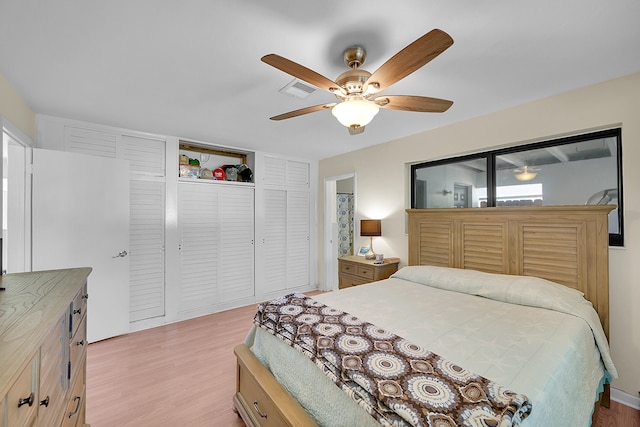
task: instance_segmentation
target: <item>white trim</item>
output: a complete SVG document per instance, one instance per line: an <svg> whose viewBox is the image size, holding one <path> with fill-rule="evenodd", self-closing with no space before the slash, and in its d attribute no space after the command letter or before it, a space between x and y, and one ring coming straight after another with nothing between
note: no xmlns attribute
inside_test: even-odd
<svg viewBox="0 0 640 427"><path fill-rule="evenodd" d="M34 143L32 139L26 134L8 120L4 116L0 115L0 127L6 132L14 139L22 145L26 147L33 147Z"/></svg>
<svg viewBox="0 0 640 427"><path fill-rule="evenodd" d="M332 206L332 199L336 198L335 183L338 181L353 178L354 210L354 245L355 243L356 224L357 200L357 176L355 172L346 174L324 178L324 231L323 235L324 259L324 264L325 268L323 277L322 290L327 291L339 289L337 282L334 287L329 284L328 280L333 277L337 277L337 259L336 254L331 251L333 247L330 242L332 241L332 228L331 224L332 212L330 212L330 206Z"/></svg>
<svg viewBox="0 0 640 427"><path fill-rule="evenodd" d="M640 397L636 397L618 389L611 387L611 399L626 406L630 407L637 410L640 410Z"/></svg>

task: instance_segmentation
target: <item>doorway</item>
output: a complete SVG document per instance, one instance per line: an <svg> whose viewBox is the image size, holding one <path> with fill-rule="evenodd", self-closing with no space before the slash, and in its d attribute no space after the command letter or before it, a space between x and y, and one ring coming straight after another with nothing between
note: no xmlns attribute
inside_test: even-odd
<svg viewBox="0 0 640 427"><path fill-rule="evenodd" d="M471 195L470 193L471 187L470 185L454 183L454 189L453 193L454 207L457 208L466 208L471 207L470 201Z"/></svg>
<svg viewBox="0 0 640 427"><path fill-rule="evenodd" d="M324 278L323 291L338 290L338 257L353 254L355 239L355 212L357 212L356 203L356 173L325 178L324 247Z"/></svg>

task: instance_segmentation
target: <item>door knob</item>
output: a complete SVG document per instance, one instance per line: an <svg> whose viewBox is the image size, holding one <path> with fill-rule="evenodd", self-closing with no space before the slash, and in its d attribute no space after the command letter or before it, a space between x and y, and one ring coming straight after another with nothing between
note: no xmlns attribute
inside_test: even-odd
<svg viewBox="0 0 640 427"><path fill-rule="evenodd" d="M122 251L117 254L117 255L112 257L112 258L125 257L128 255L127 251L125 250Z"/></svg>

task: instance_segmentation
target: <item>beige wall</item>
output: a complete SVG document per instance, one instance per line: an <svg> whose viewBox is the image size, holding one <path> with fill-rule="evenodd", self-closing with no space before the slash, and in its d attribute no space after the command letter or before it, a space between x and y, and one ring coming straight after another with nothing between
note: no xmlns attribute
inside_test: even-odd
<svg viewBox="0 0 640 427"><path fill-rule="evenodd" d="M358 218L383 218L382 226L383 236L374 242L375 250L388 256L400 256L402 266L407 262L407 241L404 209L408 207L408 163L430 160L510 145L514 145L622 125L624 190L625 248L610 248L610 334L612 355L621 377L612 385L636 397L640 386L640 310L636 307L640 302L640 239L640 120L640 73L638 73L484 116L343 155L323 160L319 164L318 225L324 225L323 178L356 172ZM323 243L319 238L319 265L322 265ZM323 271L320 267L319 276L321 284ZM325 235L321 228L319 236ZM358 241L356 246L366 242Z"/></svg>
<svg viewBox="0 0 640 427"><path fill-rule="evenodd" d="M5 118L34 141L36 138L35 114L18 93L2 74L0 74L0 115Z"/></svg>

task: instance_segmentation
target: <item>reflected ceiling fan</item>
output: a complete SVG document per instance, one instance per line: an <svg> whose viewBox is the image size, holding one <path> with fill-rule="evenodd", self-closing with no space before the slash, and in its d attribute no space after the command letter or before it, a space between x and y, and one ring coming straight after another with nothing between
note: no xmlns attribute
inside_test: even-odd
<svg viewBox="0 0 640 427"><path fill-rule="evenodd" d="M519 168L513 169L513 171L515 174L515 178L520 181L530 181L534 179L537 175L541 168L525 165Z"/></svg>
<svg viewBox="0 0 640 427"><path fill-rule="evenodd" d="M262 61L303 81L330 92L336 96L339 102L311 106L271 117L272 120L281 120L331 108L332 113L344 126L348 127L351 135L360 134L381 108L420 112L444 112L452 105L452 101L436 98L418 96L396 95L376 96L379 93L420 68L435 58L453 44L453 39L446 33L438 29L434 29L407 46L392 57L373 73L360 68L366 59L365 49L359 46L347 48L344 53L344 62L350 69L333 81L297 63L275 54L269 54L262 57Z"/></svg>

